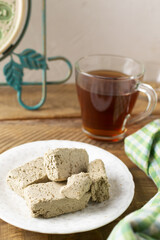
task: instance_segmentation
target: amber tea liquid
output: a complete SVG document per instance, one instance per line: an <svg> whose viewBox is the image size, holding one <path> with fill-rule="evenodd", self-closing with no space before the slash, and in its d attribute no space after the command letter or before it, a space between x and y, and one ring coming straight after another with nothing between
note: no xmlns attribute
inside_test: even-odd
<svg viewBox="0 0 160 240"><path fill-rule="evenodd" d="M97 70L88 72L89 76L81 74L77 74L77 90L81 108L82 119L83 125L84 130L94 135L111 137L116 136L122 134L125 130L125 122L127 118L132 111L138 96L138 91L135 90L135 80L133 79L130 81L124 79L128 76L120 72L104 70ZM116 79L121 78L122 80Z"/></svg>

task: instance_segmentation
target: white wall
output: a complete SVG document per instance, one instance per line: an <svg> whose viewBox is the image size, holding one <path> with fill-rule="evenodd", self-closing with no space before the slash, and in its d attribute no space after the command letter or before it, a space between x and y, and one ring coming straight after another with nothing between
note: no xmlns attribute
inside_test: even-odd
<svg viewBox="0 0 160 240"><path fill-rule="evenodd" d="M70 59L73 65L77 59L85 55L97 53L106 53L122 55L132 57L138 60L145 62L148 71L152 70L154 72L149 72L149 80L154 80L155 69L160 68L160 0L47 0L47 29L48 37L47 42L48 56L63 55ZM41 52L41 0L32 0L33 5L32 10L31 20L26 34L20 45L16 50L17 53L25 48L33 48L40 52ZM53 80L63 75L61 70L66 67L62 64L54 66L52 62L48 75L49 80ZM41 78L40 71L26 71L25 80L29 80L36 81ZM73 75L69 82L74 82L74 73Z"/></svg>

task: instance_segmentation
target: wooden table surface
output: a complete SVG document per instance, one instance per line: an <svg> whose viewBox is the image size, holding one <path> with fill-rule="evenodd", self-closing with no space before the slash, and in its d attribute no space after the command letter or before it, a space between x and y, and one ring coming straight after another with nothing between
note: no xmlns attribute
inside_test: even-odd
<svg viewBox="0 0 160 240"><path fill-rule="evenodd" d="M113 222L107 225L89 232L80 233L65 235L52 235L29 232L15 227L1 220L0 221L0 240L83 240L102 240L106 239L115 225L126 215L142 207L157 191L156 187L152 181L135 165L129 160L124 151L124 142L122 141L118 143L109 143L101 141L92 140L85 136L81 129L81 122L79 106L74 85L70 85L52 86L54 85L48 87L48 97L44 106L39 110L34 112L25 110L18 105L16 98L16 92L8 87L0 88L0 154L8 149L23 143L40 140L58 139L79 141L95 145L104 149L112 153L122 160L127 165L133 176L135 184L135 193L133 201L127 210L117 219ZM160 103L158 103L152 115L146 119L130 127L127 132L127 136L131 134L142 127L149 122L160 117ZM23 98L30 104L36 103L40 97L40 87L31 88L27 86L24 91ZM141 104L136 104L136 111L143 111L146 105L146 100L143 96L140 98Z"/></svg>

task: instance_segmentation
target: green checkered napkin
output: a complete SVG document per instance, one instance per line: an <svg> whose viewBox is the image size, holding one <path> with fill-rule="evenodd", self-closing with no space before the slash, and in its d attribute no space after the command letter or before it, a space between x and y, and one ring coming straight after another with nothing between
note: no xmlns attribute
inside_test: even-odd
<svg viewBox="0 0 160 240"><path fill-rule="evenodd" d="M134 212L130 214L119 222L113 230L109 236L108 240L160 240L160 118L148 124L144 127L135 133L131 135L125 139L125 151L129 158L150 177L151 177L158 189L158 193L143 207L141 209Z"/></svg>

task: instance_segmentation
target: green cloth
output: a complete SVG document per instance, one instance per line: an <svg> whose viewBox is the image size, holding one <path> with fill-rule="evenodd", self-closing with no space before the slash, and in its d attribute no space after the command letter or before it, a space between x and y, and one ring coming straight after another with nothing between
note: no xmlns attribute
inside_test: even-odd
<svg viewBox="0 0 160 240"><path fill-rule="evenodd" d="M140 209L130 214L120 221L115 227L108 238L108 240L160 240L160 119L157 119L136 132L125 139L125 151L128 157L153 180L157 187L158 191L156 195L144 206Z"/></svg>

